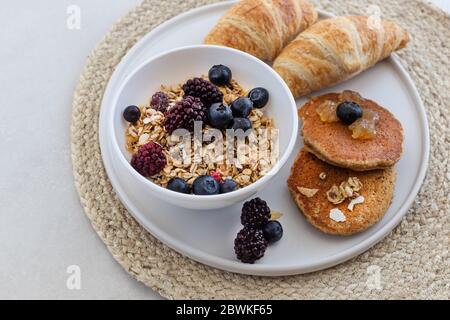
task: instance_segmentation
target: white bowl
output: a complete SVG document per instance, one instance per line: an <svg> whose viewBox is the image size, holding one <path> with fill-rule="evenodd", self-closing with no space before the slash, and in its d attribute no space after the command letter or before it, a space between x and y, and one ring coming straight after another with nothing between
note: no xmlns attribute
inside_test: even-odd
<svg viewBox="0 0 450 320"><path fill-rule="evenodd" d="M127 77L114 97L106 130L110 138L112 157L116 159L113 165L125 184L129 188L142 190L141 195L151 194L171 204L192 209L213 209L222 208L244 200L254 195L266 186L272 178L286 162L292 151L298 135L298 120L295 100L284 82L270 66L248 54L237 50L218 46L196 45L176 49L165 52L144 62ZM275 127L279 129L279 160L267 175L250 185L230 193L207 196L202 196L178 193L161 187L142 176L132 168L129 162L131 156L125 147L125 132L127 125L122 116L123 110L129 105L147 104L153 93L159 90L161 84L172 85L182 83L190 78L207 74L210 67L217 64L227 65L233 71L233 77L246 89L257 87L267 88L270 94L269 104L262 110L275 121Z"/></svg>

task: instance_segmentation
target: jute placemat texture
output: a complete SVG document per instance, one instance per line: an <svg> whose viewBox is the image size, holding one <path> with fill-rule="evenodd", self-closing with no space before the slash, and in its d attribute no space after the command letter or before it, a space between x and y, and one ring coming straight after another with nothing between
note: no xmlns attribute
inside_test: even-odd
<svg viewBox="0 0 450 320"><path fill-rule="evenodd" d="M116 66L127 51L143 36L164 21L189 9L218 1L210 0L144 0L141 4L116 23L88 58L76 90L73 104L72 137L72 157L75 182L84 209L93 227L114 257L128 273L167 298L228 299L248 298L257 299L269 299L380 298L384 299L433 298L450 299L450 261L448 253L450 233L449 204L449 186L450 176L449 163L450 127L449 118L450 108L449 65L450 15L420 0L321 0L315 1L317 7L336 14L367 14L368 4L379 5L383 17L393 19L410 31L412 40L407 49L400 53L401 61L415 81L426 108L431 132L431 151L429 168L425 182L413 206L397 228L381 242L365 253L341 265L322 271L304 275L273 278L246 276L221 271L201 264L184 257L161 243L139 226L122 205L116 196L105 172L101 159L98 136L98 117L102 96L108 81ZM370 285L374 269L379 271L381 287Z"/></svg>

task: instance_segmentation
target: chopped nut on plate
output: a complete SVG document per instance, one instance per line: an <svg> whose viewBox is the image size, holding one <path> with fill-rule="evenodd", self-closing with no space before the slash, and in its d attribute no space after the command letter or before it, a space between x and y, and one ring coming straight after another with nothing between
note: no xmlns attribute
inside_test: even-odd
<svg viewBox="0 0 450 320"><path fill-rule="evenodd" d="M281 218L283 214L277 211L271 210L271 220L277 220Z"/></svg>

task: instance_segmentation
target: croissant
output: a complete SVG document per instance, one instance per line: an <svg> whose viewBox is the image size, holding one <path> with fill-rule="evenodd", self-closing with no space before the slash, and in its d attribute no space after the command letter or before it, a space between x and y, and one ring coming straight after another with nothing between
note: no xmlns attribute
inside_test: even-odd
<svg viewBox="0 0 450 320"><path fill-rule="evenodd" d="M222 17L214 28L209 33L204 40L204 44L220 45L234 48L248 53L264 61L272 61L280 52L300 31L304 30L311 25L317 20L318 15L312 4L305 0L243 0L235 5Z"/></svg>
<svg viewBox="0 0 450 320"><path fill-rule="evenodd" d="M409 33L393 22L362 16L348 16L327 19L318 22L303 32L287 46L275 60L273 67L285 81L296 98L341 82L354 76L387 57L393 52L405 47L409 40Z"/></svg>

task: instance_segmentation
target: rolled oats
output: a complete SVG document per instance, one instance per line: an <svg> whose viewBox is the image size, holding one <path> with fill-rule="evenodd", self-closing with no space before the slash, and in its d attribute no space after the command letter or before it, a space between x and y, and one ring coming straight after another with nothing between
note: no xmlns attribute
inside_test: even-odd
<svg viewBox="0 0 450 320"><path fill-rule="evenodd" d="M228 158L227 153L216 155L217 146L212 142L208 143L202 142L196 143L192 138L191 144L192 150L189 154L183 147L183 138L168 134L164 127L164 114L148 106L140 105L141 118L135 123L129 125L126 131L126 148L131 153L135 153L143 145L150 141L156 142L162 146L166 157L167 163L164 169L157 175L150 179L157 184L166 187L171 178L178 177L185 179L190 185L199 176L208 174L214 171L219 172L224 178L229 177L235 180L239 187L250 185L268 173L276 161L270 158L273 150L272 143L267 136L258 141L255 135L262 135L265 129L274 129L274 120L268 117L259 109L253 109L249 116L255 134L248 137L249 145L240 147L239 153L237 151L237 142L230 146L232 154L243 154L233 163L227 163ZM246 96L247 92L233 79L228 86L218 87L224 95L224 102L230 104L239 97ZM171 86L162 85L160 90L169 96L169 109L183 98L184 93L181 85ZM249 155L254 155L254 150L261 152L267 153L267 157L259 157L255 160ZM203 130L204 135L210 127L205 126ZM226 151L227 142L225 141L222 151Z"/></svg>

